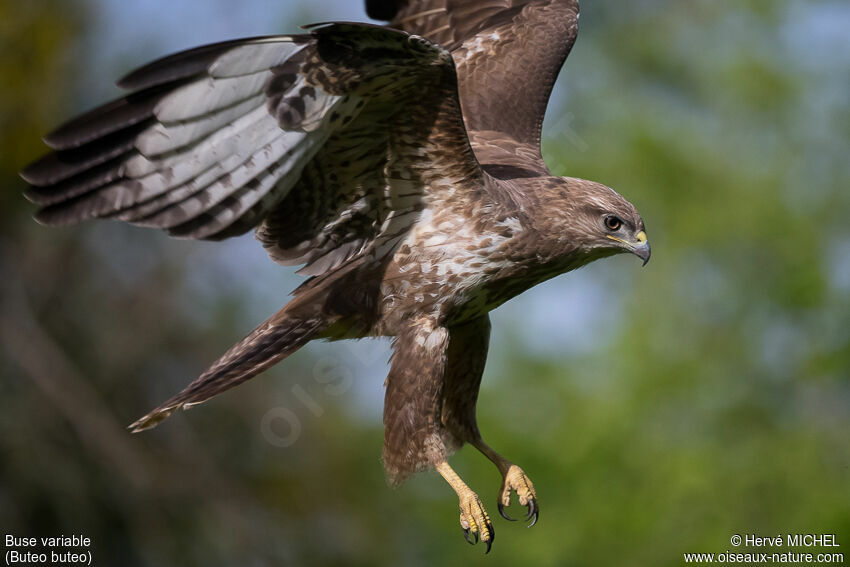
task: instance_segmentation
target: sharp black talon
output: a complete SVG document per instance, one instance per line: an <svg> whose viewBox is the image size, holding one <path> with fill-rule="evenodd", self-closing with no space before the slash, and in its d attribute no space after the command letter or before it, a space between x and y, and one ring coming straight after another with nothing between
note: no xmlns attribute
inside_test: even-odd
<svg viewBox="0 0 850 567"><path fill-rule="evenodd" d="M489 553L492 545L495 539L495 530L492 524L488 524L487 528L489 529L490 538L485 542L487 547L486 548L485 555Z"/></svg>
<svg viewBox="0 0 850 567"><path fill-rule="evenodd" d="M466 540L470 545L474 545L476 543L470 538L469 533L470 533L469 529L463 529L464 536Z"/></svg>
<svg viewBox="0 0 850 567"><path fill-rule="evenodd" d="M498 510L501 516L505 519L509 521L515 521L517 520L510 517L505 513L504 506L500 501L498 504Z"/></svg>
<svg viewBox="0 0 850 567"><path fill-rule="evenodd" d="M477 544L479 541L479 536L478 532L472 532L472 533L474 540L474 544Z"/></svg>
<svg viewBox="0 0 850 567"><path fill-rule="evenodd" d="M536 499L532 498L528 502L528 514L525 520L531 520L527 527L533 527L538 520L539 516L539 508L537 504Z"/></svg>

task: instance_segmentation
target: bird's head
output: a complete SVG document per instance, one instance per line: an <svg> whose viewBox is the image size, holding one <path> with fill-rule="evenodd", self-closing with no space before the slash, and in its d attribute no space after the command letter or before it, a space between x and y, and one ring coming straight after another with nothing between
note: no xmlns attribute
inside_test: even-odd
<svg viewBox="0 0 850 567"><path fill-rule="evenodd" d="M561 196L566 198L565 208L568 209L568 227L569 237L590 260L625 252L633 253L642 260L644 265L650 260L650 248L642 218L632 204L612 189L601 184L584 180L564 178L567 183L566 196L562 190Z"/></svg>

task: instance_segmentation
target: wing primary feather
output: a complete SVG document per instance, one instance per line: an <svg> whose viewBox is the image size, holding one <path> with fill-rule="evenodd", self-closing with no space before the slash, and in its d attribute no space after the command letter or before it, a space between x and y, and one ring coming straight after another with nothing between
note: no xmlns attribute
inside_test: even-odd
<svg viewBox="0 0 850 567"><path fill-rule="evenodd" d="M185 199L140 220L139 224L164 228L171 228L184 223L214 207L229 195L249 182L289 152L292 152L297 143L287 145L284 140L288 134L284 132L278 132L276 137L262 143L252 155L229 158L224 166L207 172L207 178L212 172L220 174L215 179ZM239 163L233 164L237 159Z"/></svg>
<svg viewBox="0 0 850 567"><path fill-rule="evenodd" d="M115 213L109 217L132 223L138 226L160 228L158 224L144 220L152 217L168 208L197 194L205 189L211 183L217 178L208 174L212 169L212 167L194 179L180 186L149 199L142 201Z"/></svg>
<svg viewBox="0 0 850 567"><path fill-rule="evenodd" d="M96 108L63 124L43 138L45 142L52 150L66 150L78 148L97 139L147 120L153 116L153 109L161 98L176 85L169 85L165 87L157 87L141 92L132 94Z"/></svg>
<svg viewBox="0 0 850 567"><path fill-rule="evenodd" d="M181 177L177 182L173 182L169 188L146 200L140 200L131 206L119 211L113 217L143 226L160 227L166 227L181 221L173 220L179 209L174 208L191 198L199 195L238 166L254 157L237 154L231 154L218 161L204 162L204 168L197 171L195 177L187 176ZM282 136L281 132L270 128L266 131L268 136ZM260 138L258 143L261 148L264 144L263 138ZM180 166L182 162L178 160L175 166ZM206 149L203 153L209 153Z"/></svg>
<svg viewBox="0 0 850 567"><path fill-rule="evenodd" d="M23 194L30 202L44 206L66 201L97 189L120 179L122 175L121 168L124 160L123 155L62 182L44 187L32 186Z"/></svg>
<svg viewBox="0 0 850 567"><path fill-rule="evenodd" d="M182 148L151 158L139 154L128 160L124 173L130 178L141 178L156 172L164 172L174 184L178 184L193 177L211 165L222 162L229 158L238 157L239 150L274 131L277 127L262 107L258 107L209 135L192 146Z"/></svg>
<svg viewBox="0 0 850 567"><path fill-rule="evenodd" d="M232 123L240 117L251 113L264 103L265 99L264 95L260 94L222 109L194 119L168 123L157 122L140 134L136 142L136 147L142 155L148 158L154 158L186 147L210 135Z"/></svg>
<svg viewBox="0 0 850 567"><path fill-rule="evenodd" d="M216 240L243 233L283 209L291 210L274 218L288 225L258 230L258 236L274 259L305 262L304 273L320 275L360 256L384 255L394 248L420 213L419 193L386 203L383 199L394 172L410 167L425 175L428 164L404 165L405 160L426 157L422 148L433 141L431 113L455 124L461 139L438 142L465 167L472 167L470 146L463 132L450 53L437 45L382 26L332 23L315 26L310 36L283 36L217 44L166 57L126 76L121 85L141 90L69 122L49 136L49 142L59 150L26 169L22 175L34 186L26 195L43 207L35 217L45 224L63 224L95 217L117 219L138 225L161 228L178 237ZM392 136L392 130L414 119L409 135ZM410 105L423 104L422 113L410 113ZM393 158L394 144L403 144L398 157ZM388 159L402 169L387 170ZM298 198L290 197L297 186Z"/></svg>
<svg viewBox="0 0 850 567"><path fill-rule="evenodd" d="M175 122L197 118L216 110L236 104L262 92L266 82L271 74L266 70L251 75L214 79L207 77L191 82L170 92L157 103L153 111L158 120L165 122Z"/></svg>
<svg viewBox="0 0 850 567"><path fill-rule="evenodd" d="M272 190L279 180L277 176L278 172L284 165L281 160L259 176L246 183L235 193L229 195L219 203L186 223L168 229L170 235L183 238L208 239L217 239L216 234L225 230L240 218L242 213L251 208L267 194Z"/></svg>
<svg viewBox="0 0 850 567"><path fill-rule="evenodd" d="M208 71L209 75L215 78L224 78L248 75L273 68L289 60L306 46L303 36L282 36L263 42L250 43L233 48L220 56L211 64Z"/></svg>
<svg viewBox="0 0 850 567"><path fill-rule="evenodd" d="M173 163L138 179L123 179L96 192L82 195L42 209L38 214L38 221L47 224L62 224L89 218L111 216L194 180L207 178L201 188L224 176L249 158L238 153L238 135L236 140L226 138L222 140L223 148L215 146L192 159L185 156L178 156ZM275 129L272 121L263 132L249 132L252 136L246 139L263 147L281 131ZM130 161L126 161L122 167L126 176Z"/></svg>
<svg viewBox="0 0 850 567"><path fill-rule="evenodd" d="M116 82L119 87L129 90L140 90L199 75L206 72L210 65L218 58L234 47L248 43L269 40L277 36L260 36L251 38L231 40L198 47L163 57L145 65L133 71Z"/></svg>
<svg viewBox="0 0 850 567"><path fill-rule="evenodd" d="M47 154L23 170L20 175L26 181L32 185L43 187L61 182L83 172L87 169L100 165L132 150L134 146L134 141L139 132L147 126L144 122L105 136L78 148Z"/></svg>

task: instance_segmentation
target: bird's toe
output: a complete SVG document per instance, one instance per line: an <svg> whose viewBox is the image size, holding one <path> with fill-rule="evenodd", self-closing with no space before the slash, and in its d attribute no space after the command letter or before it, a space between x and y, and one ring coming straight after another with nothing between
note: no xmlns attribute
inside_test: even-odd
<svg viewBox="0 0 850 567"><path fill-rule="evenodd" d="M516 492L519 503L527 508L526 521L530 521L528 527L535 525L539 517L539 507L535 490L533 484L529 478L519 466L511 465L504 477L500 493L498 504L499 513L507 520L516 521L505 512L505 507L510 505L511 493Z"/></svg>
<svg viewBox="0 0 850 567"><path fill-rule="evenodd" d="M461 496L459 504L460 510L460 522L466 541L474 545L480 540L486 544L486 553L489 553L495 537L495 530L487 512L478 496L474 492L470 491Z"/></svg>

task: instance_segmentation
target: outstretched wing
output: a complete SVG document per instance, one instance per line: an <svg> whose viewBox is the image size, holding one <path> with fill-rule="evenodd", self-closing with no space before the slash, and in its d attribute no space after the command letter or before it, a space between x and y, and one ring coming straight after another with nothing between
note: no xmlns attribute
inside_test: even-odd
<svg viewBox="0 0 850 567"><path fill-rule="evenodd" d="M480 163L489 171L488 165L493 164L522 169L535 173L548 173L540 155L540 135L544 114L555 79L578 34L579 0L365 0L370 17L390 21L389 26L422 36L442 45L451 51L457 66L460 95L464 118ZM501 170L494 167L495 175Z"/></svg>
<svg viewBox="0 0 850 567"><path fill-rule="evenodd" d="M448 52L418 37L376 26L332 23L314 29L311 34L248 39L203 47L161 59L127 76L119 84L135 92L64 125L45 138L53 152L30 166L21 174L32 186L26 196L42 206L35 218L47 224L73 223L90 218L113 218L166 230L174 236L217 240L239 234L259 225L258 236L274 258L285 263L307 263L307 273L323 273L357 254L386 252L427 203L440 199L440 191L456 178L468 181L482 175L465 134L458 101L454 66Z"/></svg>

